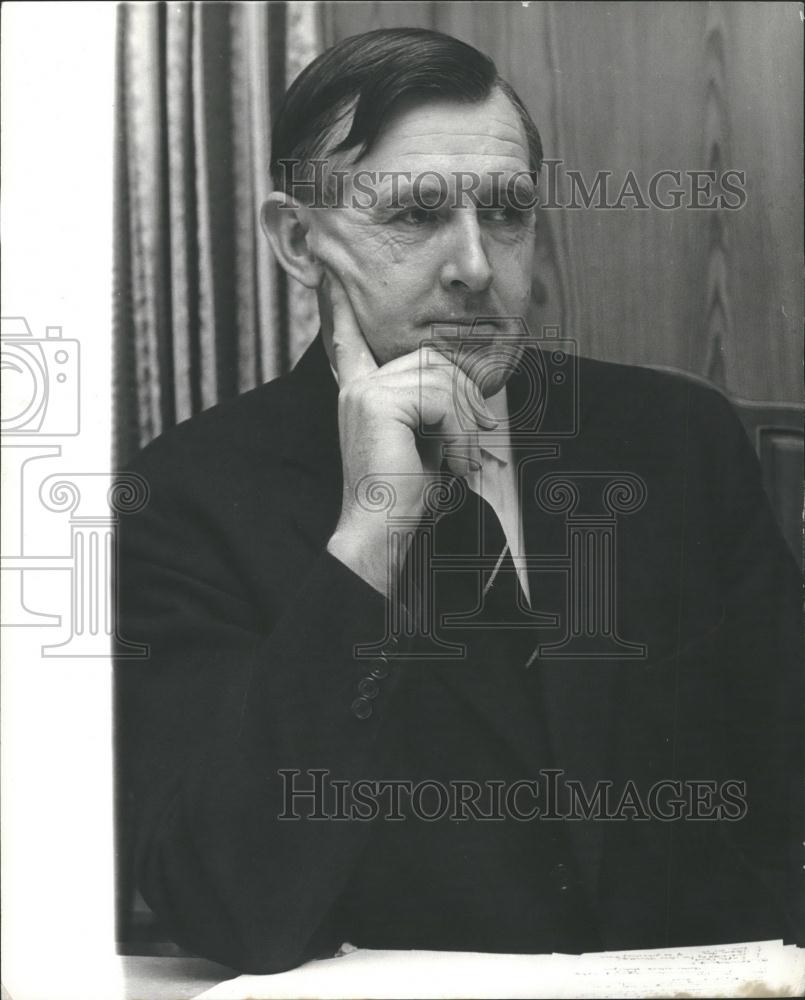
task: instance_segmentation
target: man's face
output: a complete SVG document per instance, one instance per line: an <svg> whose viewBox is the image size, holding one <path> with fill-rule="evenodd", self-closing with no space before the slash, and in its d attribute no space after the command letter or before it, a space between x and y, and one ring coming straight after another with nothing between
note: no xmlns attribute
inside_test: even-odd
<svg viewBox="0 0 805 1000"><path fill-rule="evenodd" d="M507 178L531 170L525 133L515 110L506 96L496 91L488 100L473 105L439 100L402 111L389 124L370 153L353 166L335 164L346 170L342 206L307 209L308 245L326 270L335 274L346 289L364 335L379 364L415 350L423 340L433 337L433 324L454 324L453 332L468 337L474 317L525 317L533 278L535 240L533 211L514 208L505 197ZM490 345L492 367L502 371L481 384L485 395L492 395L512 372L512 349L500 353ZM473 334L488 342L521 332L514 324L494 323L474 327ZM519 205L534 203L531 182L523 176L516 185ZM329 324L326 296L319 299L325 335ZM413 180L421 178L418 200L414 197ZM378 205L366 207L373 197L364 192L370 188ZM422 203L439 207L422 209Z"/></svg>

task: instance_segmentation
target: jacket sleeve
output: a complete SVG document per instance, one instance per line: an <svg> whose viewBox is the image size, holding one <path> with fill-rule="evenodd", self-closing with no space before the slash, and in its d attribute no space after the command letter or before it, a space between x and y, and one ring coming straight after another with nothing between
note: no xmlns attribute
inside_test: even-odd
<svg viewBox="0 0 805 1000"><path fill-rule="evenodd" d="M230 553L217 522L179 472L147 464L140 468L152 494L145 510L125 520L120 529L119 630L124 639L149 645L147 658L118 660L116 682L119 766L133 816L137 879L142 894L176 943L198 954L247 972L268 973L290 968L342 943L327 916L358 861L370 832L369 823L280 818L310 812L313 800L302 795L289 800L288 791L312 788L312 769L343 780L371 779L378 769L388 708L400 676L392 654L367 661L354 656L355 643L384 639L387 601L324 549L295 565L269 567L284 594L257 606L246 587L235 593ZM357 688L369 676L368 698Z"/></svg>

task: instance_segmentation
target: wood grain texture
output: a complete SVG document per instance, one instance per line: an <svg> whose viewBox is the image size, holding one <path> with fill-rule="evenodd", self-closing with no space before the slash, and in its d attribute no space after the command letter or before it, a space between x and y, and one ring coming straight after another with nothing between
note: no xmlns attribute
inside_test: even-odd
<svg viewBox="0 0 805 1000"><path fill-rule="evenodd" d="M637 364L666 364L708 377L738 397L764 401L801 401L802 259L802 39L799 6L793 3L555 3L330 3L322 6L324 44L371 28L410 25L447 31L488 53L528 106L542 134L547 159L563 161L557 172L560 205L572 195L565 169L579 170L589 189L597 171L608 171L611 203L632 171L645 197L652 176L663 170L680 170L688 202L692 193L687 171L745 171L746 204L740 209L562 208L545 210L532 324L556 324L590 356ZM709 193L738 200L716 184ZM658 189L667 198L669 178Z"/></svg>

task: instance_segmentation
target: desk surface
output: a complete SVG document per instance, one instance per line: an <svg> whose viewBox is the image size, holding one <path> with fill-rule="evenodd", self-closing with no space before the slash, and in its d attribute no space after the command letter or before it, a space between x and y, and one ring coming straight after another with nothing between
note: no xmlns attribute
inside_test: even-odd
<svg viewBox="0 0 805 1000"><path fill-rule="evenodd" d="M225 966L199 958L179 957L124 956L120 959L124 976L125 1000L191 1000L218 983L238 976L237 972Z"/></svg>
<svg viewBox="0 0 805 1000"><path fill-rule="evenodd" d="M298 969L272 976L244 976L216 963L188 957L124 957L125 1000L192 1000L203 995L211 1000L274 1000L300 996L344 1000L348 998L497 998L504 996L523 998L630 998L683 996L700 997L749 995L771 997L801 995L805 987L805 950L775 942L583 955L494 955L474 953L352 951L337 958L308 963Z"/></svg>

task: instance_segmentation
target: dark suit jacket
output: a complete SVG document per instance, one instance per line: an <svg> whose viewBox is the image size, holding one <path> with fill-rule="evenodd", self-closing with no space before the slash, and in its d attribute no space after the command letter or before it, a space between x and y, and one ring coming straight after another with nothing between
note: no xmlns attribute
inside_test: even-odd
<svg viewBox="0 0 805 1000"><path fill-rule="evenodd" d="M617 523L617 627L624 638L647 647L644 659L551 659L487 664L484 670L389 660L366 718L352 708L372 664L354 657L354 645L385 636L387 602L324 548L339 516L342 485L334 382L319 338L291 373L172 429L144 450L132 467L149 483L149 505L121 525L120 630L125 639L149 643L149 659L121 661L118 668L119 763L125 803L121 821L133 825L139 888L178 944L247 972L277 972L350 941L358 946L535 952L664 946L781 937L797 932L792 898L799 893L801 677L797 664L798 578L761 488L757 461L731 409L719 394L667 375L586 360L580 366L581 423L558 457L532 463L529 474L630 472L641 479L648 493L642 507ZM281 769L327 769L334 778L532 778L548 765L592 786L599 779L647 788L663 778L746 781L748 812L741 821L426 822L285 821ZM523 497L524 531L528 553L563 554L567 518L541 510L533 500L537 478L525 479ZM562 614L566 575L534 572L529 580L535 607ZM561 630L539 629L529 647L559 639Z"/></svg>

